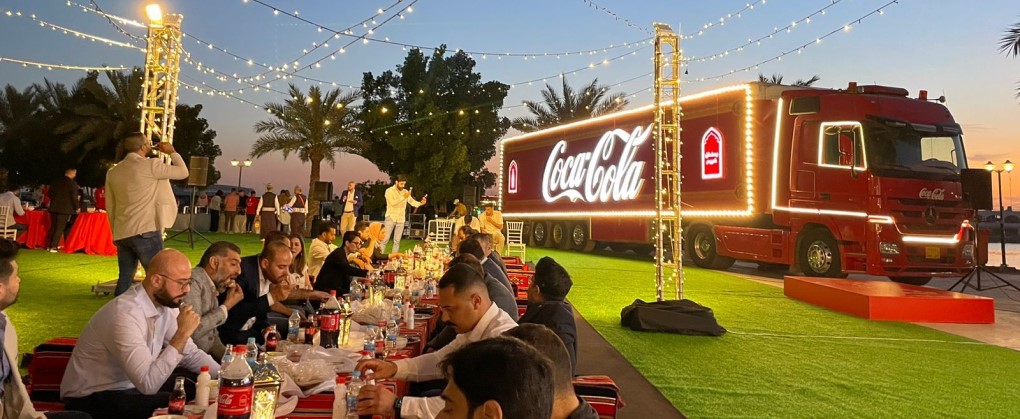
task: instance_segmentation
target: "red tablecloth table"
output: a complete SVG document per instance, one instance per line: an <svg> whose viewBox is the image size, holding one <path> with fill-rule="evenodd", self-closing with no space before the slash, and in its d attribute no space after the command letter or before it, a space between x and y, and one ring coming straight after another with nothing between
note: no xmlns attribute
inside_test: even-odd
<svg viewBox="0 0 1020 419"><path fill-rule="evenodd" d="M26 224L27 230L18 238L18 242L25 247L33 249L48 247L48 235L51 224L51 218L48 211L38 210L27 210L24 216L17 216L16 214L14 218L17 223Z"/></svg>
<svg viewBox="0 0 1020 419"><path fill-rule="evenodd" d="M65 239L63 252L68 253L83 251L87 254L98 255L116 255L117 251L112 239L112 233L107 214L97 212L91 213L83 212L78 214L70 232Z"/></svg>

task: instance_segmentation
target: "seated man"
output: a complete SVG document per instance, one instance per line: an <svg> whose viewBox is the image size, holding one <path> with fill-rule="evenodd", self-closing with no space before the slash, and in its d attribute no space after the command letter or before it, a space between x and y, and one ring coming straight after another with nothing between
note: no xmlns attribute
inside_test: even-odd
<svg viewBox="0 0 1020 419"><path fill-rule="evenodd" d="M452 342L439 350L412 358L393 361L367 360L359 362L357 367L364 374L367 369L374 370L374 378L395 378L410 381L423 381L443 378L443 370L439 364L449 354L470 343L494 337L516 326L515 322L489 299L484 280L484 274L478 264L461 263L452 266L439 281L439 304L443 321L453 326L458 334ZM379 386L366 386L361 391L358 404L359 414L393 415L397 399L393 393ZM401 397L401 417L424 418L436 417L442 407L443 401L439 398Z"/></svg>
<svg viewBox="0 0 1020 419"><path fill-rule="evenodd" d="M6 206L10 208L9 216L6 220L6 225L0 226L0 228L4 227L13 228L16 232L16 236L19 235L27 229L27 225L18 223L14 219L15 216L25 216L24 209L19 196L21 190L20 186L12 183L9 187L7 191L0 193L0 207Z"/></svg>
<svg viewBox="0 0 1020 419"><path fill-rule="evenodd" d="M549 359L533 347L518 339L503 336L472 343L453 353L442 362L442 369L449 380L442 396L445 406L438 418L483 418L548 419L553 411L555 370Z"/></svg>
<svg viewBox="0 0 1020 419"><path fill-rule="evenodd" d="M495 278L487 272L485 274L485 285L491 300L503 311L507 313L515 322L519 317L516 300L510 289L500 281ZM468 263L476 266L481 264L480 248L473 248L467 244L458 257L451 260L450 265L461 263Z"/></svg>
<svg viewBox="0 0 1020 419"><path fill-rule="evenodd" d="M241 274L236 278L236 282L243 292L244 298L229 311L226 321L218 327L220 337L224 344L245 344L248 337L255 337L259 343L263 341L262 330L269 325L268 315L274 303L285 301L291 293L291 286L288 280L290 276L289 267L293 258L288 242L267 239L260 254L241 258ZM220 295L220 302L224 303L226 295Z"/></svg>
<svg viewBox="0 0 1020 419"><path fill-rule="evenodd" d="M479 261L482 265L483 269L486 273L494 278L501 284L506 287L511 294L511 299L516 297L515 291L505 271L501 270L498 265L493 262L491 256L491 246L488 246L490 253L485 252L486 246L482 236L488 236L484 234L476 234L461 243L458 253L465 253L472 254L479 258Z"/></svg>
<svg viewBox="0 0 1020 419"><path fill-rule="evenodd" d="M469 225L463 225L454 229L455 233L450 243L450 248L456 251L459 251L460 244L469 237L479 232L476 229Z"/></svg>
<svg viewBox="0 0 1020 419"><path fill-rule="evenodd" d="M558 335L562 340L570 355L571 372L576 371L577 357L577 340L576 325L573 315L572 307L564 301L572 286L572 280L565 269L550 257L542 257L537 264L534 277L531 284L527 291L528 299L528 309L520 319L521 324L532 323L545 325Z"/></svg>
<svg viewBox="0 0 1020 419"><path fill-rule="evenodd" d="M157 253L151 261L142 285L131 288L102 307L85 326L73 351L61 383L61 396L68 409L84 411L97 418L150 418L154 409L167 406L174 381L172 374L179 365L197 374L202 366L208 366L214 377L219 369L219 363L196 346L190 338L200 322L200 317L190 306L181 304L190 286L190 263L185 255L175 249L166 249Z"/></svg>
<svg viewBox="0 0 1020 419"><path fill-rule="evenodd" d="M495 265L502 271L504 276L508 276L507 268L499 252L494 251L493 242L493 237L486 233L476 233L471 236L472 239L479 241L482 247L486 257L485 264L490 265ZM487 269L492 269L491 266Z"/></svg>
<svg viewBox="0 0 1020 419"><path fill-rule="evenodd" d="M308 274L313 283L323 265L326 258L329 254L337 248L333 243L336 238L336 228L330 223L320 223L315 233L316 237L312 239L309 250Z"/></svg>
<svg viewBox="0 0 1020 419"><path fill-rule="evenodd" d="M334 289L339 297L350 292L352 277L367 277L368 271L352 265L348 259L350 255L356 254L361 247L362 240L356 231L349 231L343 234L342 246L334 251L327 257L314 286L315 290L327 292Z"/></svg>
<svg viewBox="0 0 1020 419"><path fill-rule="evenodd" d="M564 346L560 338L546 326L535 324L523 324L504 333L504 335L517 338L532 346L550 359L553 368L554 382L554 391L553 410L551 419L599 419L598 412L583 399L579 398L574 391L573 382L574 373L570 367L574 359Z"/></svg>
<svg viewBox="0 0 1020 419"><path fill-rule="evenodd" d="M240 273L241 260L239 247L232 243L220 241L214 243L204 252L198 266L191 271L191 290L185 295L184 302L192 307L201 317L200 324L193 334L192 339L196 346L208 353L215 359L221 359L226 348L220 338L217 328L225 322L229 311L244 298L243 292L234 281ZM225 294L222 304L217 300L220 294Z"/></svg>

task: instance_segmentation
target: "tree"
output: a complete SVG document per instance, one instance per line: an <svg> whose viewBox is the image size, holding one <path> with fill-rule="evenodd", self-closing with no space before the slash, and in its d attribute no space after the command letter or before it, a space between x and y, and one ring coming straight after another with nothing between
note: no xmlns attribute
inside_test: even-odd
<svg viewBox="0 0 1020 419"><path fill-rule="evenodd" d="M999 43L999 51L1014 58L1020 56L1020 22L1018 22L1009 27L1005 32ZM1016 89L1016 97L1020 99L1020 83Z"/></svg>
<svg viewBox="0 0 1020 419"><path fill-rule="evenodd" d="M427 192L431 203L441 203L462 195L462 185L476 182L479 178L490 181L485 186L491 186L494 176L477 176L488 172L483 165L495 155L495 141L504 135L510 125L509 120L498 115L510 86L496 81L482 82L481 73L474 72L475 60L462 51L446 57L446 48L443 44L428 57L418 49L412 49L395 71L386 71L376 77L371 73L364 73L362 85L363 104L360 117L363 122L361 155L392 177L401 174L407 176L409 185L416 187L416 198Z"/></svg>
<svg viewBox="0 0 1020 419"><path fill-rule="evenodd" d="M358 189L362 192L363 206L360 214L373 214L373 218L379 218L375 216L384 214L386 207L385 194L385 190L391 186L391 182L380 180L367 180L357 184Z"/></svg>
<svg viewBox="0 0 1020 419"><path fill-rule="evenodd" d="M778 74L774 74L770 77L766 77L763 73L759 73L758 77L758 81L762 83L768 84L779 85L783 84L783 75ZM812 77L806 80L799 79L794 82L791 86L808 87L821 80L818 75L813 75Z"/></svg>
<svg viewBox="0 0 1020 419"><path fill-rule="evenodd" d="M320 165L324 160L335 168L337 154L345 152L352 153L359 147L357 135L359 121L351 105L358 97L356 92L343 93L337 88L324 93L316 86L311 87L307 95L291 83L289 89L290 99L282 103L267 103L266 107L273 118L257 122L254 126L255 131L262 134L253 145L251 153L252 157L259 157L274 152L281 152L285 160L291 153L295 153L300 161L310 163L309 187L306 192L310 197L308 205L308 214L309 220L319 213L319 203L311 193L314 183L320 180Z"/></svg>
<svg viewBox="0 0 1020 419"><path fill-rule="evenodd" d="M217 132L210 129L207 120L198 116L204 107L200 104L195 106L183 105L177 105L175 111L176 118L173 144L175 149L183 158L186 162L190 162L191 156L204 156L209 158L209 164L207 178L207 185L216 184L222 175L214 168L215 158L223 155L220 148L214 141ZM173 182L178 186L187 186L187 179Z"/></svg>
<svg viewBox="0 0 1020 419"><path fill-rule="evenodd" d="M598 85L598 78L594 79L577 93L567 82L566 77L561 77L562 83L562 94L555 91L548 83L542 92L543 102L523 101L533 116L515 118L512 124L513 128L523 132L533 132L541 129L608 114L624 109L629 103L624 93L609 94L608 88Z"/></svg>

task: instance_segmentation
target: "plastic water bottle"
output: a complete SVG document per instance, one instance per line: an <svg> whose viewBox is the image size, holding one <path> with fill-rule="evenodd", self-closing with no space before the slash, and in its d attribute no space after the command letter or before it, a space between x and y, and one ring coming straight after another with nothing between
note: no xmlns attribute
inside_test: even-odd
<svg viewBox="0 0 1020 419"><path fill-rule="evenodd" d="M348 411L347 390L346 381L343 376L337 375L334 387L334 400L332 410L332 419L346 419Z"/></svg>
<svg viewBox="0 0 1020 419"><path fill-rule="evenodd" d="M399 321L396 317L392 317L387 323L385 347L386 358L396 352L396 341L399 334Z"/></svg>
<svg viewBox="0 0 1020 419"><path fill-rule="evenodd" d="M297 310L293 310L291 315L288 320L288 332L287 339L292 343L302 343L298 340L299 338L300 320L300 316Z"/></svg>
<svg viewBox="0 0 1020 419"><path fill-rule="evenodd" d="M414 305L409 302L406 309L405 308L404 320L407 329L415 329L415 316Z"/></svg>
<svg viewBox="0 0 1020 419"><path fill-rule="evenodd" d="M367 327L367 330L363 346L363 351L374 354L376 346L375 343L376 330L374 326Z"/></svg>
<svg viewBox="0 0 1020 419"><path fill-rule="evenodd" d="M357 410L357 399L361 389L363 387L364 383L361 378L361 372L357 370L352 372L347 390L346 398L347 406L346 418L353 419L358 419Z"/></svg>
<svg viewBox="0 0 1020 419"><path fill-rule="evenodd" d="M210 387L211 379L208 366L202 366L196 381L195 404L200 407L207 407L209 404Z"/></svg>
<svg viewBox="0 0 1020 419"><path fill-rule="evenodd" d="M233 344L225 344L225 351L221 359L221 363L220 370L224 370L233 359Z"/></svg>
<svg viewBox="0 0 1020 419"><path fill-rule="evenodd" d="M259 350L255 337L249 337L245 349L245 359L250 366L255 364Z"/></svg>

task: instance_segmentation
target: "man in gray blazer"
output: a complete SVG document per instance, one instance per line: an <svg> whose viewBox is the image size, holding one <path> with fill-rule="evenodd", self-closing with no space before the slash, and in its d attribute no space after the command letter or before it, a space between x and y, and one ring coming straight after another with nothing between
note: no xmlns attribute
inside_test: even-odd
<svg viewBox="0 0 1020 419"><path fill-rule="evenodd" d="M201 317L200 324L192 335L192 339L198 348L208 353L217 360L223 357L225 347L219 336L217 327L226 321L229 310L243 299L243 292L234 281L241 271L240 266L241 260L239 247L232 243L220 241L212 244L203 255L198 266L192 270L190 291L184 297L184 302L190 305ZM219 303L218 296L224 294L223 303Z"/></svg>

